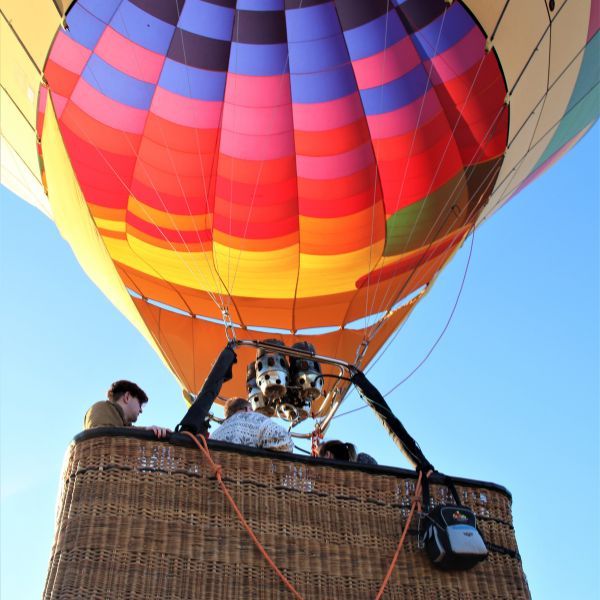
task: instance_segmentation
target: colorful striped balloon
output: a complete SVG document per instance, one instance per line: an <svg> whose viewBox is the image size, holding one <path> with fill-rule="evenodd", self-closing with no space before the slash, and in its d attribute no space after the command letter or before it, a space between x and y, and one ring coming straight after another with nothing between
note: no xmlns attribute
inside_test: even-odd
<svg viewBox="0 0 600 600"><path fill-rule="evenodd" d="M223 321L234 323L238 338L278 337L289 343L309 338L320 352L365 366L404 319L472 229L576 142L596 120L598 111L598 1L505 3L500 1L382 0L78 0L66 13L66 27L58 29L45 62L36 123L43 180L56 222L92 278L151 340L186 389L198 389L213 358L224 343ZM240 393L244 384L242 372L225 393Z"/></svg>

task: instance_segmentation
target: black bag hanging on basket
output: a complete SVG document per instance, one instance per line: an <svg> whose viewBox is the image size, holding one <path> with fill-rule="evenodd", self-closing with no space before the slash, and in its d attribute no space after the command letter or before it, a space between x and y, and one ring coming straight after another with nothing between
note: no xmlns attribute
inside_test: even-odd
<svg viewBox="0 0 600 600"><path fill-rule="evenodd" d="M421 541L425 548L430 559L435 566L445 570L466 570L471 568L481 561L487 559L488 551L484 541L476 525L476 517L472 510L461 505L457 492L452 482L448 478L445 483L450 489L456 503L455 505L439 505L426 515L424 527L420 533ZM426 508L429 504L428 481L423 487Z"/></svg>

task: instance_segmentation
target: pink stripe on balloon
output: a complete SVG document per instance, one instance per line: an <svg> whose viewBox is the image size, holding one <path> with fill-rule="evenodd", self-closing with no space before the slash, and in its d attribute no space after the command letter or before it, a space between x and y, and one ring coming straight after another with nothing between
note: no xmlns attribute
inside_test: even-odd
<svg viewBox="0 0 600 600"><path fill-rule="evenodd" d="M292 108L290 104L270 107L251 107L226 104L223 111L222 127L224 130L235 131L244 134L257 134L270 135L293 131L293 121Z"/></svg>
<svg viewBox="0 0 600 600"><path fill-rule="evenodd" d="M359 89L365 89L380 86L401 77L419 64L421 60L409 35L389 48L376 54L353 62L353 67Z"/></svg>
<svg viewBox="0 0 600 600"><path fill-rule="evenodd" d="M143 81L151 83L158 82L165 58L166 57L146 49L127 39L110 27L106 27L95 49L95 53L113 67L130 76Z"/></svg>
<svg viewBox="0 0 600 600"><path fill-rule="evenodd" d="M57 119L60 118L66 106L68 99L62 95L52 92L51 91L51 96Z"/></svg>
<svg viewBox="0 0 600 600"><path fill-rule="evenodd" d="M64 68L74 73L80 74L85 66L92 52L69 37L59 29L58 33L53 44L49 59Z"/></svg>
<svg viewBox="0 0 600 600"><path fill-rule="evenodd" d="M481 61L485 48L485 39L477 27L473 27L473 29L460 41L443 53L436 56L430 61L424 62L424 67L429 73L431 61L433 64L433 69L431 75L431 79L434 85L436 85L457 78L479 61Z"/></svg>
<svg viewBox="0 0 600 600"><path fill-rule="evenodd" d="M442 111L434 89L430 89L427 93L425 97L420 97L409 104L391 112L367 116L367 120L371 134L373 140L387 138L405 134L414 130L417 126L421 127L430 121Z"/></svg>
<svg viewBox="0 0 600 600"><path fill-rule="evenodd" d="M294 138L291 132L285 132L280 134L264 135L243 135L239 133L223 129L221 132L221 138L220 149L221 153L231 157L249 160L268 160L277 159L293 155L295 151Z"/></svg>
<svg viewBox="0 0 600 600"><path fill-rule="evenodd" d="M297 173L299 178L319 180L329 180L344 177L353 173L357 172L374 163L374 159L371 142L368 142L348 152L328 157L318 157L297 155Z"/></svg>
<svg viewBox="0 0 600 600"><path fill-rule="evenodd" d="M254 76L242 75L229 72L227 76L227 81L225 93L225 101L231 104L242 104L246 106L252 106L261 107L282 105L291 103L289 74L270 76Z"/></svg>
<svg viewBox="0 0 600 600"><path fill-rule="evenodd" d="M212 101L205 101L184 97L157 86L153 99L150 111L156 115L179 125L201 129L210 129L218 127L220 121L222 102Z"/></svg>
<svg viewBox="0 0 600 600"><path fill-rule="evenodd" d="M46 104L48 93L48 88L44 86L40 86L39 88L38 103L38 112L41 113L45 112Z"/></svg>
<svg viewBox="0 0 600 600"><path fill-rule="evenodd" d="M345 97L324 103L306 104L295 103L293 106L293 114L295 129L302 131L325 131L338 128L353 122L360 118L364 118L364 113L359 93L356 92Z"/></svg>
<svg viewBox="0 0 600 600"><path fill-rule="evenodd" d="M147 111L124 105L105 96L88 84L84 79L80 79L77 83L71 97L72 102L93 118L100 122L113 128L132 133L142 133L147 115Z"/></svg>
<svg viewBox="0 0 600 600"><path fill-rule="evenodd" d="M589 42L593 36L597 33L600 28L600 0L592 0L590 11L590 19L588 31L587 42Z"/></svg>

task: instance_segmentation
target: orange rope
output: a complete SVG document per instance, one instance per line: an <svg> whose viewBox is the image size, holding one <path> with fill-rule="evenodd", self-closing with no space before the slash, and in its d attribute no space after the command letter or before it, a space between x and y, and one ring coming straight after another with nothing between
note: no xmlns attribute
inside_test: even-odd
<svg viewBox="0 0 600 600"><path fill-rule="evenodd" d="M319 457L319 449L320 443L324 436L319 427L317 426L313 432L311 438L311 456L315 457Z"/></svg>
<svg viewBox="0 0 600 600"><path fill-rule="evenodd" d="M406 536L417 505L420 501L421 487L422 471L420 471L415 489L415 493L409 514L395 553L389 568L377 594L375 600L380 600L384 592L390 577L397 562Z"/></svg>
<svg viewBox="0 0 600 600"><path fill-rule="evenodd" d="M297 591L275 564L252 530L250 526L245 519L222 479L222 466L213 460L208 447L205 437L199 434L199 437L202 443L192 434L186 431L180 432L191 438L206 458L219 484L221 489L233 508L243 526L262 554L284 584L294 596L299 600L303 600L303 598Z"/></svg>

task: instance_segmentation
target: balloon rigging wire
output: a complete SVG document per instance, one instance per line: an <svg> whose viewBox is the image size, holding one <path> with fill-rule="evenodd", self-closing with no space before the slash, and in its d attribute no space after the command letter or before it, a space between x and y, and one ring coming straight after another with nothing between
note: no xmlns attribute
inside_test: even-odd
<svg viewBox="0 0 600 600"><path fill-rule="evenodd" d="M394 300L381 318L373 327L371 335L371 339L377 332L382 325L384 320L390 313L394 304L401 295L421 263L427 252L427 250L419 262L415 267L405 283L396 295ZM439 213L436 219L424 240L427 240L431 234L446 208L457 191L459 186L463 182L463 190L469 180L470 176L464 174L464 170L448 198L443 208ZM505 107L504 103L500 108L492 124L480 142L470 162L471 163L476 159L481 149L496 127L498 119ZM484 53L483 55L476 74L471 84L467 97L459 114L459 118L461 116L466 106L466 104L471 94L480 71L486 55ZM487 183L490 173L488 173L477 189L472 195L473 196ZM387 304L386 298L392 289L390 284L388 284L387 289L381 304ZM442 156L442 160L445 155L449 147L450 142L453 138L451 134ZM426 200L433 186L433 178L425 198ZM455 132L458 122L457 118L452 134ZM436 172L436 176L441 166L441 160L438 164L438 169ZM413 225L413 229L411 232L411 237L416 225L417 219ZM445 223L443 222L438 229L438 233L440 231ZM420 215L424 207L425 206L420 206ZM429 245L429 249L436 239L434 239ZM446 219L448 218L449 214L447 214ZM473 214L477 207L472 212Z"/></svg>
<svg viewBox="0 0 600 600"><path fill-rule="evenodd" d="M190 266L184 258L181 252L177 251L173 244L165 235L159 226L148 212L144 204L140 202L139 205L150 223L154 225L174 253L187 269L193 277L199 275L193 271ZM131 189L100 150L92 141L83 128L77 125L77 129L87 141L96 151L122 185L125 190L133 197L135 197ZM179 292L174 288L170 282L164 279L157 273L157 277L169 285L187 307L191 315L192 311ZM154 267L150 264L138 254L129 246L132 253L136 255L138 259L146 264L153 271L155 271ZM207 292L209 296L218 307L219 305L214 296L211 292ZM165 209L165 214L169 215L163 201L163 206ZM146 300L145 294L140 293L141 297ZM159 199L161 195L155 190Z"/></svg>
<svg viewBox="0 0 600 600"><path fill-rule="evenodd" d="M475 227L471 231L471 243L468 256L463 275L456 299L449 316L445 324L437 338L429 350L420 362L414 367L412 371L383 395L384 399L409 379L425 364L447 331L457 309L464 287L472 256L475 236ZM332 420L360 411L368 407L367 404L334 416Z"/></svg>
<svg viewBox="0 0 600 600"><path fill-rule="evenodd" d="M428 201L437 177L441 169L444 160L453 140L456 143L454 135L462 118L463 113L470 99L485 60L486 56L484 51L466 97L462 102L463 105L455 122L441 157L434 173L430 178L430 184L423 201L420 203L418 215L414 221L409 235L405 244L404 251L408 247L416 228L416 225L419 220ZM439 219L441 214L448 206L458 186L458 182L446 202L442 211L440 211L436 220L428 233L428 237ZM487 141L485 137L479 144L476 153L477 154L481 150L483 143ZM460 181L464 175L464 168L463 174L459 180ZM504 105L502 105L501 112Z"/></svg>
<svg viewBox="0 0 600 600"><path fill-rule="evenodd" d="M401 385L411 378L429 358L439 343L446 332L453 318L459 303L465 283L471 260L475 236L475 229L473 229L471 233L471 242L467 262L457 297L447 321L438 337L427 354L408 375L384 394L384 397L386 397L397 389Z"/></svg>
<svg viewBox="0 0 600 600"><path fill-rule="evenodd" d="M579 58L581 54L585 52L587 47L585 44L573 57L566 65L551 84L547 86L547 89L520 126L509 141L507 146L511 146L522 131L527 125L532 115L534 115L538 108L545 100L548 94L557 84L570 68ZM587 96L598 83L598 81L580 100L572 106L556 121L551 125L536 143L528 149L528 151L535 146L551 131L563 120L564 116L568 115L579 102ZM532 140L534 139L535 135L532 135Z"/></svg>
<svg viewBox="0 0 600 600"><path fill-rule="evenodd" d="M233 187L234 173L236 164L232 157L230 157L229 166L230 166L229 187L229 227L228 236L232 239L233 207L234 203L233 198ZM236 76L234 79L232 96L235 102L232 104L233 120L233 127L237 126L237 113L238 103L237 94L239 55L239 48L235 48L235 70ZM240 15L238 10L234 8L234 19L235 33L232 27L232 37L230 47L230 61L234 40L239 44L239 37ZM233 288L231 285L231 242L227 246L227 286L232 294ZM225 79L222 113L222 119L225 112L227 83L228 85L230 71L228 67L226 72ZM218 151L220 157L222 137L219 137L219 146ZM239 135L237 131L233 131L234 136ZM238 249L238 260L241 253ZM251 208L248 212L248 220L251 210ZM223 124L221 120L221 132Z"/></svg>
<svg viewBox="0 0 600 600"><path fill-rule="evenodd" d="M393 335L386 343L384 348L379 354L369 365L365 372L368 373L378 362L393 343L403 328L406 323L406 320L401 323L401 326L397 329ZM488 181L496 174L493 170L491 170L482 181L478 187L475 191L475 195L483 186L487 185ZM469 221L478 209L475 206L466 220ZM442 257L439 262L444 259ZM475 229L475 226L472 228Z"/></svg>
<svg viewBox="0 0 600 600"><path fill-rule="evenodd" d="M527 154L531 149L536 147L556 126L565 116L569 113L582 101L589 95L598 84L597 82L586 94L559 119L550 127L546 131L535 144L531 144L534 137L534 133L532 136L529 147L527 151L516 164L512 171L508 174L499 182L497 182L495 188L498 189L508 179L514 179L516 172L518 168L526 158ZM585 51L586 46L583 46L582 48L563 70L553 83L549 86L547 86L547 91L538 102L528 117L512 139L507 145L507 147L511 144L524 127L528 121L530 117L534 114L540 104L544 102L550 89L562 78L569 67L577 58L581 53ZM479 153L483 145L487 140L490 135L490 130L496 126L498 119L502 113L503 106L498 113L492 125L488 130L486 135L480 143L476 152L472 160L475 160L475 155ZM470 95L474 85L475 81L477 78L482 65L485 58L485 54L484 54L480 63L477 73L474 78L466 100L465 100L463 104L463 108L460 113L462 116L462 111ZM459 184L461 183L461 179L465 178L465 186L470 177L468 176L465 177L464 172L463 174L455 186L453 191L450 196L450 200L457 189ZM379 323L375 324L374 327L376 328L374 332L371 337L376 333L385 318L385 316L389 313L391 309L386 310L386 315L380 319ZM532 52L527 62L529 63L539 44L548 31L547 27L545 31L542 35L538 43ZM494 31L495 32L498 28L504 16L504 9L496 24ZM520 82L521 77L519 76L518 80L513 86L511 93L513 93L517 86ZM439 216L430 231L426 237L426 240L435 226L440 217ZM399 297L402 293L406 286L405 284L396 297ZM478 187L480 190L486 182L488 181L484 180ZM416 135L416 128L413 134L413 145ZM414 230L414 226L416 225L416 219L413 227L413 231L411 231L411 237ZM447 153L448 145L443 154L443 156ZM441 160L438 164L438 172L441 165ZM510 194L506 194L503 199L498 202L500 202ZM424 95L421 107L422 109L424 99ZM405 169L405 176L407 171L407 166ZM425 206L421 206L421 212L424 207ZM430 190L431 190L433 183L430 186ZM431 70L430 69L429 78L431 74ZM447 205L449 201L445 205L444 210ZM485 178L488 179L490 174ZM490 173L494 173L493 169ZM414 269L418 268L418 264ZM388 286L388 290L392 287ZM433 62L430 66L433 67ZM453 131L456 129L456 124L455 127ZM441 32L441 26L440 28L440 34ZM374 363L370 366L372 366L376 363ZM416 124L418 125L419 120ZM496 175L499 173L495 173ZM445 11L444 16L445 18ZM436 44L437 47L437 41ZM420 115L419 118L420 121ZM539 118L538 121L539 124ZM411 146L412 149L412 143ZM384 302L381 303L384 304Z"/></svg>
<svg viewBox="0 0 600 600"><path fill-rule="evenodd" d="M206 251L199 232L184 189L180 179L179 175L175 170L171 155L170 148L165 144L171 163L184 198L195 230L198 236L202 250L203 255L207 264L209 271L213 277L213 282L219 298L219 307L223 313L225 307L225 303L222 295L219 289L219 282L223 285L228 296L231 297L228 289L216 269L216 265L211 265L208 259ZM195 143L200 164L205 205L206 215L209 215L209 190L206 183L206 177L197 127L193 127ZM186 79L188 94L192 97L191 89L190 72L188 66L187 53L185 47L185 40L183 36L183 30L177 26L176 30L179 30L181 45L183 54ZM213 148L213 153L211 171L211 175L215 168L218 141L219 137L215 134L215 142ZM222 124L224 101L219 112L219 129ZM179 21L181 17L180 9L178 3L176 3L177 16ZM164 140L166 140L162 124L163 123L159 123L159 127ZM216 278L214 272L212 267L215 267ZM161 68L164 69L164 62Z"/></svg>
<svg viewBox="0 0 600 600"><path fill-rule="evenodd" d="M388 285L381 303L388 306L383 316L374 324L369 333L369 340L373 339L383 324L398 299L402 297L404 291L423 262L432 245L436 242L436 236L440 233L452 211L450 209L437 229L427 248L398 292L395 293L391 302L386 299L392 292L391 281ZM485 58L485 53L481 60L476 74L472 82L468 93L447 143L435 173L432 178L418 215L413 225L411 236L421 215L428 197L433 187L435 179L438 173L444 158L449 148L460 119L472 92ZM464 188L467 184L469 179L464 169L445 203L424 239L424 241L430 238L442 216L445 212L461 184ZM483 146L487 141L491 131L495 129L499 118L505 107L504 103L500 108L494 120L476 149L475 153L469 162L472 163L480 152ZM445 255L441 253L440 263Z"/></svg>
<svg viewBox="0 0 600 600"><path fill-rule="evenodd" d="M394 295L394 299L390 303L387 299L391 294L393 288L390 282L380 304L388 306L383 316L373 325L369 334L369 340L373 339L391 312L396 302L401 296L426 257L429 250L436 240L437 236L441 231L450 215L448 211L444 220L439 226L427 248L420 258L400 290ZM415 220L409 237L405 245L405 250L414 231L428 197L433 187L434 181L452 141L461 116L474 88L486 55L484 53L482 58L456 121L440 160L436 172L432 178L428 190L420 207L419 214ZM431 235L443 214L455 195L462 183L461 193L467 184L470 176L466 175L464 168L452 191L424 239L425 242ZM502 105L491 125L479 144L469 163L473 163L487 141L491 131L495 130L498 119L504 109L504 105ZM472 196L476 194L489 177L489 172ZM444 254L440 258L440 269L443 265ZM435 54L439 40L439 35L436 44ZM477 207L472 210L473 215ZM461 235L457 231L457 237ZM429 77L432 75L430 70ZM416 134L416 129L413 140Z"/></svg>
<svg viewBox="0 0 600 600"><path fill-rule="evenodd" d="M566 116L570 114L597 86L598 82L565 112L547 129L543 135L539 136L538 141L532 144L539 122L539 118L533 133L532 132L528 149L515 163L513 167L494 188L498 190L508 181L507 189L516 175L518 170L528 155L528 153L544 140L548 134L554 130ZM507 144L507 150L521 133L541 104L544 104L549 92L563 77L587 47L587 42L582 47L565 66L550 85L546 86L546 90L510 140ZM508 95L510 97L521 82L522 76L527 66L538 49L543 39L551 28L547 26L527 59L526 64L519 74ZM503 192L495 204L494 212L513 194L514 188L509 192ZM493 40L503 18L509 1L507 0L489 40ZM549 15L551 23L556 18L566 3L563 3L553 18ZM518 188L522 181L516 187Z"/></svg>
<svg viewBox="0 0 600 600"><path fill-rule="evenodd" d="M247 234L259 184L266 159L263 157L260 162L244 228L244 232L241 239L245 242L247 239ZM281 92L284 84L284 74L289 73L290 101L290 108L293 121L293 112L291 98L291 75L289 72L289 44L286 44L286 59L280 74L280 80L278 84L278 92ZM236 263L233 274L233 278L230 289L232 294L236 281L244 243L238 251ZM260 150L264 148L267 136L262 136ZM299 268L296 279L296 285L294 297L294 303L295 301L299 275ZM233 195L232 187L233 185L233 171L230 183L230 195ZM301 9L304 0L300 0L299 4L297 8ZM238 30L238 40L239 38L239 19L237 20ZM275 108L275 104L270 106L271 112ZM238 56L239 52L236 52L236 65ZM230 209L230 223L232 219L232 214ZM229 278L229 263L228 265L228 280Z"/></svg>
<svg viewBox="0 0 600 600"><path fill-rule="evenodd" d="M48 206L48 201L47 197L43 192L43 187L30 167L22 160L18 160L20 155L4 137L3 142L7 144L8 150L2 150L11 156L11 166L14 170L9 169L7 164L5 155L3 153L3 163L2 167L13 177L19 181L31 196L31 198L40 203L35 205L47 216L52 219L52 213ZM4 87L0 85L0 88L14 104L14 100L8 93ZM41 187L37 191L32 184L35 179ZM41 192L46 204L43 204L44 200L39 198Z"/></svg>
<svg viewBox="0 0 600 600"><path fill-rule="evenodd" d="M363 342L367 341L366 331L368 324L368 319L371 312L369 309L369 296L371 284L371 276L373 253L373 244L375 228L375 208L377 196L379 173L378 151L382 139L378 137L373 145L372 137L371 140L374 162L375 164L373 186L373 194L371 206L371 225L369 249L369 256L367 272L367 281L365 297L365 309ZM384 79L388 45L388 33L390 9L390 0L387 0L385 25L383 37L383 41L384 49L380 72L379 101L379 114L383 113ZM366 346L363 343L357 350L355 358L355 364L359 365L366 350ZM376 290L373 296L372 304L375 304ZM353 72L355 76L355 81L358 90L358 83L356 79L356 75L353 67ZM383 188L380 183L382 198L383 203ZM363 109L363 116L365 112L364 105L360 102ZM339 14L336 6L336 12L339 21ZM385 218L385 206L384 208L384 220Z"/></svg>
<svg viewBox="0 0 600 600"><path fill-rule="evenodd" d="M430 88L431 78L433 70L433 61L430 61L429 69L427 73L427 77L422 95L416 123L412 134L408 157L405 165L401 187L397 197L397 202L401 199L409 164L413 153L418 130L420 125L427 96ZM365 327L365 331L367 328L367 323L368 315L375 313L375 304L383 272L381 269L378 273L370 309L366 304ZM447 10L447 6L443 12L442 19L434 47L433 56L437 55L442 32L444 28ZM390 283L380 303L380 306L386 306L386 298L390 289ZM365 340L367 345L373 337L373 335L365 333ZM367 282L367 299L369 287L371 283L369 270ZM378 324L376 322L370 326L374 327ZM414 48L416 43L412 42ZM414 51L418 52L416 47Z"/></svg>
<svg viewBox="0 0 600 600"><path fill-rule="evenodd" d="M390 313L394 304L408 284L421 264L429 249L435 241L436 233L429 245L429 247L423 255L402 287L396 295L394 300L379 321L373 325L370 334L366 336L367 344L374 337L381 327L385 319ZM431 181L428 191L425 196L425 201L421 204L419 215L415 220L409 237L405 245L406 248L414 232L418 220L424 208L425 203L433 186L435 178L441 167L444 158L454 137L455 132L459 122L459 118L457 118L445 148L442 154L442 159L438 162L438 166L435 174ZM413 150L419 123L421 118L423 108L433 69L433 61L431 61L424 93L422 99L417 125L413 133L409 158L406 164L404 173L403 184L404 185L408 168L408 163ZM427 240L435 228L442 214L450 203L457 191L464 178L463 190L469 180L464 171L456 183L453 190L436 220L431 227L425 238ZM481 150L490 135L491 130L495 130L498 118L502 113L505 105L502 105L492 124L479 144L469 164L473 162ZM463 102L459 117L461 116L471 95L486 57L486 53L484 52L481 59L476 73L472 81L466 98ZM432 57L436 55L445 19L447 9L445 9ZM381 302L384 306L388 302L386 298L392 292L392 287L390 282ZM437 231L441 231L450 214L448 213L445 220L441 223ZM490 173L489 173L477 189L481 189L482 185L486 183ZM379 286L382 273L381 271L378 276L377 287ZM403 186L398 196L400 198ZM444 257L442 256L440 262L442 262ZM370 286L370 279L367 285ZM495 173L492 169L491 173ZM376 293L373 302L375 301Z"/></svg>
<svg viewBox="0 0 600 600"><path fill-rule="evenodd" d="M430 88L431 79L434 68L434 63L433 58L438 55L438 50L442 32L444 27L448 6L444 10L433 53L429 56L430 62L427 78L424 91L422 95L417 122L411 140L411 145L409 149L409 154L404 169L401 186L396 198L396 206L401 200L406 180L410 161L413 155L414 147L425 104ZM431 184L424 198L427 198L433 186L434 178L431 178ZM445 155L446 148L441 159L438 163L438 169L441 164ZM410 240L409 235L409 240L405 243L403 251L404 253ZM459 114L459 117L463 115L464 105ZM435 94L435 88L433 85L430 90ZM453 131L449 138L448 145L452 137ZM415 221L417 221L421 214L420 212ZM419 51L415 46L415 51Z"/></svg>
<svg viewBox="0 0 600 600"><path fill-rule="evenodd" d="M528 153L543 141L560 123L563 119L592 93L594 92L595 88L599 86L600 82L596 82L587 92L558 119L554 123L548 127L546 131L519 159L515 161L514 165L511 169L496 186L497 191L508 181L504 191L500 194L500 198L496 201L492 212L496 212L519 188L522 184L522 181L517 183L516 187L507 192L507 190L516 176L520 167L528 156ZM532 111L531 115L536 111Z"/></svg>
<svg viewBox="0 0 600 600"><path fill-rule="evenodd" d="M506 190L510 185L515 177L520 167L528 156L528 153L542 143L549 134L560 124L562 120L581 104L600 85L600 81L594 84L591 88L558 119L553 122L539 138L515 163L513 167L496 186L496 189L500 189L508 180L509 184L505 186L505 190L502 194L500 199L496 202L495 206L499 208L503 203L512 196L523 182L517 183L517 186L508 192ZM516 138L516 134L509 143L510 146ZM528 118L532 116L537 108L537 106L530 114ZM543 98L538 102L538 106L542 102ZM565 74L563 72L560 77Z"/></svg>
<svg viewBox="0 0 600 600"><path fill-rule="evenodd" d="M402 329L406 321L404 321L392 337L386 344L384 348L377 358L372 362L370 364L366 372L369 372L377 363L383 355L390 347ZM493 177L497 176L497 171L491 169L482 180L472 195L477 195L479 191L489 183ZM466 222L469 222L478 210L478 206L476 204L467 217ZM469 179L469 175L465 179L465 186ZM487 139L490 129L483 140ZM455 188L452 193L456 192L456 186ZM501 110L495 120L496 122ZM475 225L473 225L473 230L475 229ZM440 263L443 259L443 256L440 260Z"/></svg>
<svg viewBox="0 0 600 600"><path fill-rule="evenodd" d="M177 231L175 223L153 181L144 164L140 159L139 150L136 150L131 141L124 131L120 131L120 133L126 141L136 158L136 165L140 165L144 171L158 199L161 203L163 207L165 215L169 218L173 226L173 230ZM143 202L138 202L138 206L142 209L149 222L153 224L176 255L194 278L202 275L201 270L196 274L185 259L183 254L176 249L171 241L167 237L159 226L149 213ZM94 148L128 193L134 198L136 197L130 187L100 150L98 146L94 144L89 136L83 127L77 125L77 129L86 139L90 146ZM89 73L95 82L99 91L105 96L111 97L103 92L103 87L97 78L92 68L90 68ZM193 314L190 308L181 295L170 283L162 277L157 272L157 276L171 287L181 299L188 309L191 315ZM150 268L155 271L154 267L152 266L128 245L131 252L135 255ZM216 299L215 295L207 290L207 294L220 309L219 303ZM179 232L182 244L185 246L189 254L191 253L181 233ZM89 60L95 54L93 53L87 59L86 66L89 66ZM123 19L123 25L128 36L127 26ZM202 247L203 247L202 239L198 236ZM208 264L211 275L213 273ZM208 262L205 252L203 254ZM179 179L177 172L175 176ZM144 294L139 294L144 298Z"/></svg>
<svg viewBox="0 0 600 600"><path fill-rule="evenodd" d="M216 295L206 289L206 292L221 311L224 305L223 297L219 289L219 280L224 285L220 277L218 282L213 271L213 265L210 264L204 244L196 223L190 204L179 174L175 167L170 147L165 144L165 148L171 164L172 170L175 176L187 209L190 216L202 250L202 255L206 263L207 268L212 277L213 283L216 290ZM197 128L193 128L200 161L205 203L205 208L208 209L208 193L204 170L204 162L200 150ZM171 217L167 207L144 166L144 170L157 196L160 200L166 214ZM179 30L184 61L184 66L187 67L187 55L182 31L175 27L171 41L176 34L177 29ZM125 19L121 15L122 25L129 39L131 38ZM188 69L185 68L188 91L191 96L191 86ZM137 53L133 53L137 67L140 72L143 70L138 58ZM159 129L164 140L166 140L163 125L159 120ZM192 254L181 233L180 237L188 253ZM139 153L132 147L138 160L138 164L144 164L139 159ZM176 2L176 8L179 22L180 15L179 6ZM172 218L171 218L174 230L178 231ZM160 230L157 224L153 220L153 224ZM161 74L164 67L164 61L161 70ZM157 85L154 89L154 94L156 91ZM177 254L177 250L171 246ZM222 119L222 113L219 118Z"/></svg>

